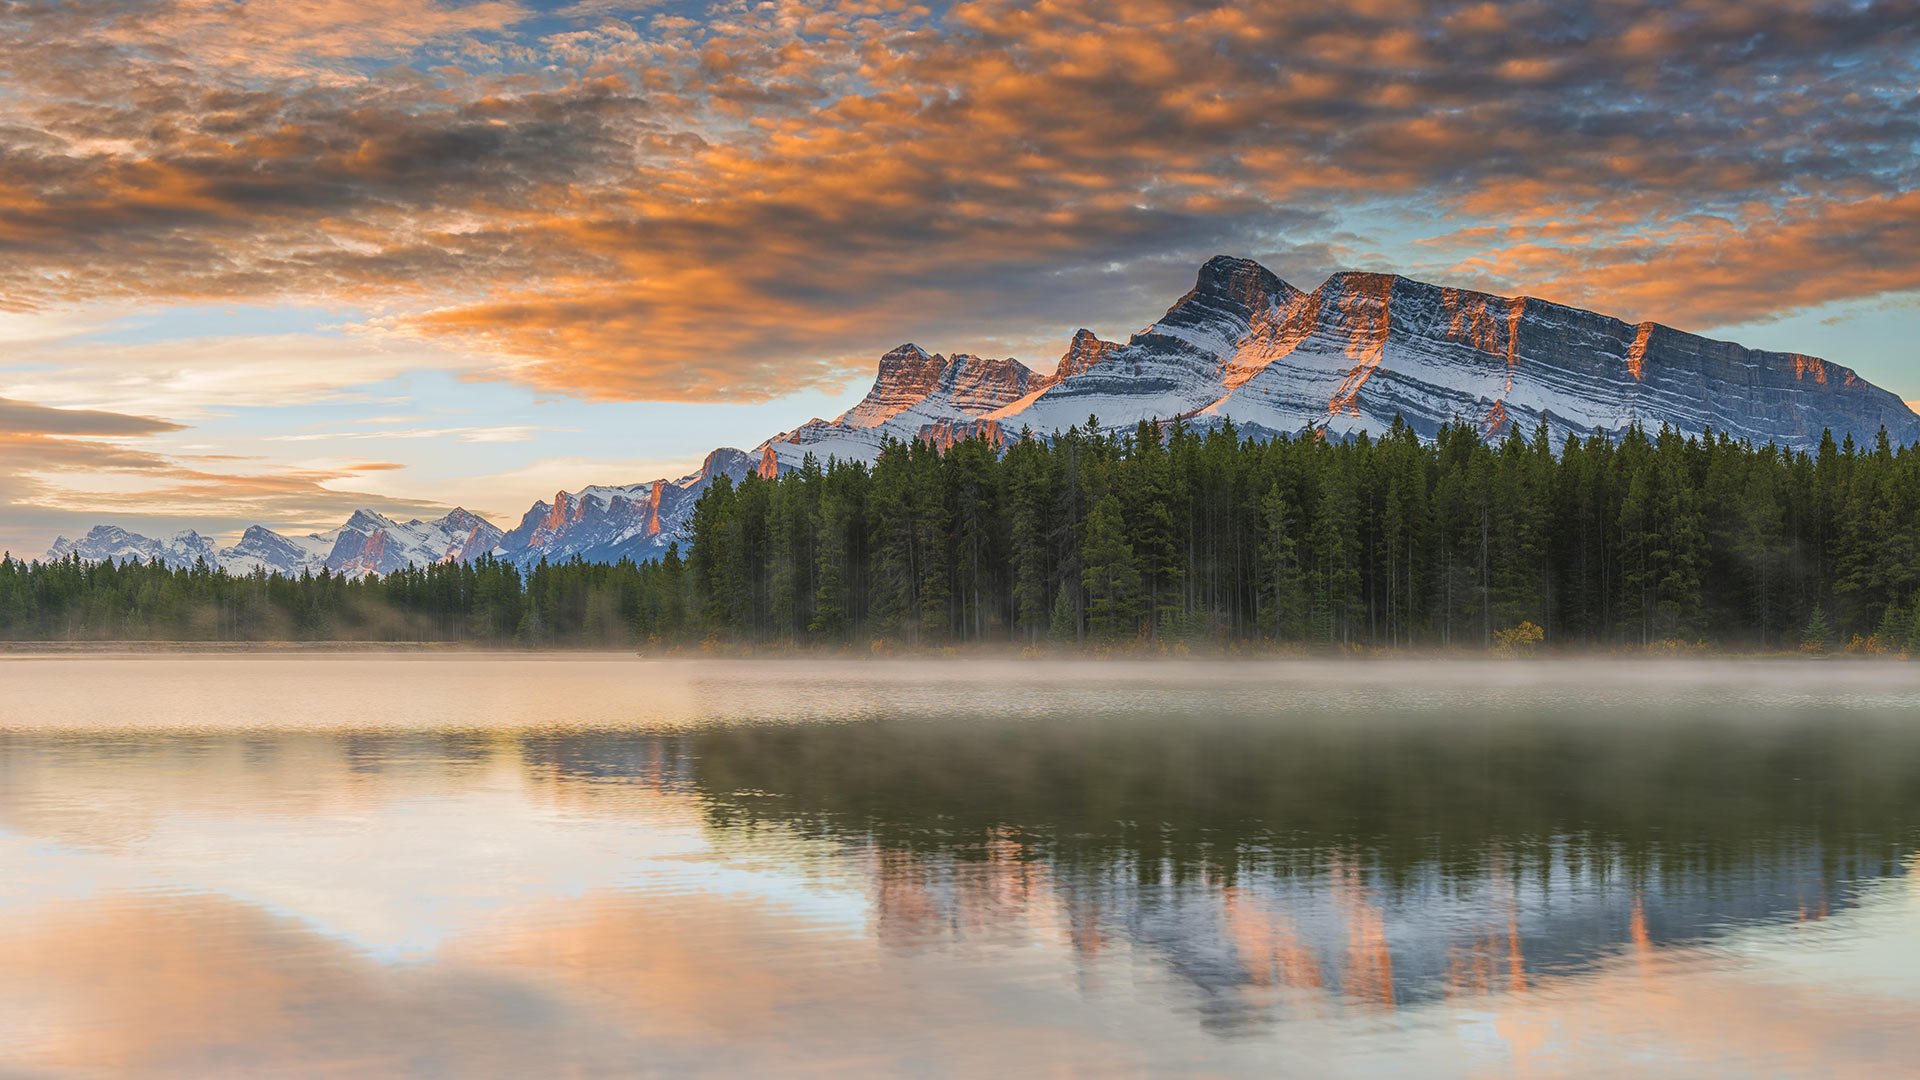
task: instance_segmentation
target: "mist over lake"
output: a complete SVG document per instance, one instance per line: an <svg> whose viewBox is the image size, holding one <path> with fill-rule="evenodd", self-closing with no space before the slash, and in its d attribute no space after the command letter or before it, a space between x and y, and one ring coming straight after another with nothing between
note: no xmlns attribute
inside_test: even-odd
<svg viewBox="0 0 1920 1080"><path fill-rule="evenodd" d="M1909 1063L1919 972L1920 670L1890 662L703 662L560 654L6 657L0 667L0 1066L27 1075L1131 1074L1328 1075L1888 1075Z"/></svg>

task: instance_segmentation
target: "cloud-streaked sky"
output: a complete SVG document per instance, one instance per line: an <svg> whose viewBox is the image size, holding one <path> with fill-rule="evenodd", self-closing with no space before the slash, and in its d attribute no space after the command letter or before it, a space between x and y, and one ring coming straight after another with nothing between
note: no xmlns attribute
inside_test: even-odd
<svg viewBox="0 0 1920 1080"><path fill-rule="evenodd" d="M54 534L108 519L142 531L328 528L361 504L409 517L461 502L506 524L552 490L681 474L715 444L746 445L856 399L879 353L903 341L1050 364L1079 325L1116 338L1154 318L1213 253L1250 254L1304 289L1341 268L1394 270L1423 280L1530 295L1835 359L1909 399L1920 396L1920 0L1604 0L1504 3L1128 0L539 3L373 0L0 0L0 545L37 555Z"/></svg>

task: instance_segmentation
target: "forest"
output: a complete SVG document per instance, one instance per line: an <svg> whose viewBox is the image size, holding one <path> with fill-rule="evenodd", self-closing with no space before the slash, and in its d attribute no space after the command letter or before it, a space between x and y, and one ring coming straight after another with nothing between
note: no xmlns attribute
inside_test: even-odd
<svg viewBox="0 0 1920 1080"><path fill-rule="evenodd" d="M1400 423L1379 438L1243 437L1232 426L1140 425L1128 434L1105 434L1091 417L1087 428L1001 446L979 437L945 446L888 442L874 464L811 461L779 478L720 479L698 500L682 551L645 563L539 565L525 571L490 558L352 579L323 572L294 578L136 564L0 561L0 638L44 640L410 640L529 646L928 649L990 644L1096 650L1550 648L1920 651L1920 448L1824 440L1811 454L1665 430L1552 441L1544 429L1489 440L1459 424L1426 441Z"/></svg>

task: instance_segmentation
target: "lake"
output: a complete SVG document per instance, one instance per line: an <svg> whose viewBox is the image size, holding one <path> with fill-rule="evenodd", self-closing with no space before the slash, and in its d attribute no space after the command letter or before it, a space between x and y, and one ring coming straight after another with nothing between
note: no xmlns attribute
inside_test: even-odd
<svg viewBox="0 0 1920 1080"><path fill-rule="evenodd" d="M0 1075L11 1076L1251 1075L1356 1076L1886 1076L1913 1069L1920 1046L1920 664L1783 661L1059 662L648 661L622 656L509 654L0 656Z"/></svg>

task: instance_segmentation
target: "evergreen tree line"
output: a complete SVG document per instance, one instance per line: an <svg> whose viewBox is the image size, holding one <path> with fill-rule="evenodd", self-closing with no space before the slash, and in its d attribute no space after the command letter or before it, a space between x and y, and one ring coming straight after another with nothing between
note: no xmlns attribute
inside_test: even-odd
<svg viewBox="0 0 1920 1080"><path fill-rule="evenodd" d="M1551 645L1613 647L1704 643L1731 649L1820 647L1858 639L1875 650L1920 649L1920 448L1823 443L1812 454L1666 430L1568 439L1556 450L1544 428L1491 441L1459 424L1424 442L1400 422L1380 439L1242 438L1231 426L1141 425L1128 435L1106 434L1094 420L1047 441L885 444L875 464L807 461L781 478L718 479L694 507L689 551L642 564L542 563L526 571L490 558L353 578L330 573L238 576L206 567L0 559L0 638L42 640L405 640L600 647L640 643L931 648L972 643L1193 646L1270 642L1309 647L1481 647L1538 636Z"/></svg>
<svg viewBox="0 0 1920 1080"><path fill-rule="evenodd" d="M1026 437L1002 450L979 438L948 447L888 442L873 465L808 462L783 477L717 481L695 507L688 567L695 624L725 640L803 645L891 640L913 648L965 643L1290 643L1312 647L1487 647L1501 640L1609 648L1681 643L1744 649L1817 647L1858 637L1872 649L1920 648L1920 447L1893 448L1883 432L1870 450L1827 436L1812 454L1667 430L1568 439L1556 449L1545 427L1489 441L1462 423L1425 442L1399 421L1379 439L1243 438L1232 428L1142 424L1129 435L1104 434L1094 418L1046 442Z"/></svg>
<svg viewBox="0 0 1920 1080"><path fill-rule="evenodd" d="M233 641L426 641L505 645L594 647L627 646L651 636L692 634L684 620L685 594L676 550L664 561L645 564L542 563L526 571L488 556L469 564L445 563L356 578L324 571L294 577L260 572L240 577L198 562L193 568L170 568L159 563L84 562L72 556L46 563L0 558L0 639L77 641L152 640Z"/></svg>

